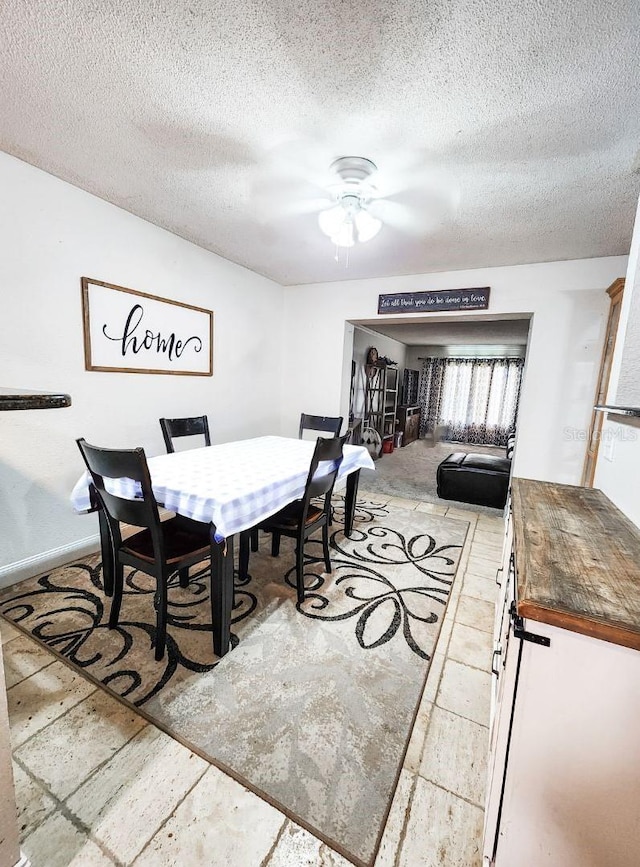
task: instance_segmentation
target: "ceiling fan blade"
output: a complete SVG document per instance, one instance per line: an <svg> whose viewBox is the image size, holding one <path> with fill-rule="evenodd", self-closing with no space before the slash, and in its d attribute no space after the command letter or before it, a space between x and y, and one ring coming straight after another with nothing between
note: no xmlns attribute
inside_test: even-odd
<svg viewBox="0 0 640 867"><path fill-rule="evenodd" d="M454 211L441 199L433 199L429 200L425 199L411 202L389 199L378 199L372 202L368 209L373 216L379 219L385 224L390 226L405 234L416 236L420 236L434 232L441 225L453 217Z"/></svg>
<svg viewBox="0 0 640 867"><path fill-rule="evenodd" d="M260 220L273 220L319 212L333 204L333 195L329 188L332 177L329 171L330 154L326 147L312 140L299 137L278 142L261 153L251 189L251 196L255 211Z"/></svg>
<svg viewBox="0 0 640 867"><path fill-rule="evenodd" d="M332 198L327 191L303 180L292 178L281 178L267 174L266 176L261 174L255 179L250 192L251 200L255 213L262 219L276 219L289 216L318 212L332 204Z"/></svg>
<svg viewBox="0 0 640 867"><path fill-rule="evenodd" d="M335 205L335 201L331 198L327 196L321 197L319 196L314 198L304 199L298 202L291 202L283 206L280 212L283 216L289 216L315 214L332 207Z"/></svg>
<svg viewBox="0 0 640 867"><path fill-rule="evenodd" d="M297 137L280 140L272 145L264 151L261 160L261 170L272 177L291 179L313 185L324 190L331 181L333 177L329 169L332 158L331 149L318 141L303 137Z"/></svg>

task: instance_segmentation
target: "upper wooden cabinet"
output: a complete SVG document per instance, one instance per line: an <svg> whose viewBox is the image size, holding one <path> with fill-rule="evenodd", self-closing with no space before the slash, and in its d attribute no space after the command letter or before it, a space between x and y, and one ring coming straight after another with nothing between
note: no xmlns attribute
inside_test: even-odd
<svg viewBox="0 0 640 867"><path fill-rule="evenodd" d="M625 282L624 278L619 278L606 290L611 300L598 381L594 402L594 406L605 404L611 372L611 367L615 346ZM592 488L602 431L603 419L603 413L592 411L588 442L581 485Z"/></svg>

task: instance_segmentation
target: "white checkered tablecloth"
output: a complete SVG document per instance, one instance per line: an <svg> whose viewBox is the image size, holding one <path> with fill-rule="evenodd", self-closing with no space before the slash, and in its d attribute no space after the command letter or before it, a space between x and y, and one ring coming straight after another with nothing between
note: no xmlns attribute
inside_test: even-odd
<svg viewBox="0 0 640 867"><path fill-rule="evenodd" d="M217 542L255 525L303 495L311 459L315 445L314 441L268 436L148 458L153 491L157 501L167 509L198 521L215 524ZM343 480L349 473L361 468L375 468L371 457L365 447L345 445L337 481ZM77 512L90 511L89 476L86 472L75 485L70 500ZM107 487L115 494L134 499L138 493L136 483L128 478L111 481Z"/></svg>

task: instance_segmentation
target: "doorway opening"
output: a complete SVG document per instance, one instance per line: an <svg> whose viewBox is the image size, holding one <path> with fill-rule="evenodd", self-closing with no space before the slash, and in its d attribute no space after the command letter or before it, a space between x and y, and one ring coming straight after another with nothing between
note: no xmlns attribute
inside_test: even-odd
<svg viewBox="0 0 640 867"><path fill-rule="evenodd" d="M350 422L376 462L376 470L361 472L361 487L371 492L437 503L445 502L437 493L437 466L453 453L476 454L506 458L508 439L515 428L524 373L532 314L523 313L505 317L470 316L460 317L443 316L423 321L402 322L378 320L354 321L349 414Z"/></svg>

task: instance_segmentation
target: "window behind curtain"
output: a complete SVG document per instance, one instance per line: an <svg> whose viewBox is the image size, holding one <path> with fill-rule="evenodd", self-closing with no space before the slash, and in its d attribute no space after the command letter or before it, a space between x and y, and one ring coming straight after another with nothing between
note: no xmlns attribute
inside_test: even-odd
<svg viewBox="0 0 640 867"><path fill-rule="evenodd" d="M438 426L444 426L447 430L445 437L448 441L502 446L506 444L508 432L515 426L524 359L499 358L490 359L430 358L424 360L420 394L422 413L422 433L431 432Z"/></svg>

